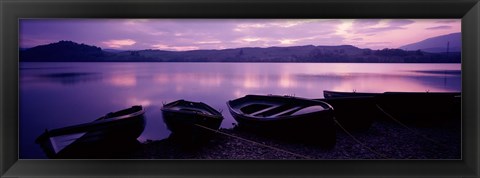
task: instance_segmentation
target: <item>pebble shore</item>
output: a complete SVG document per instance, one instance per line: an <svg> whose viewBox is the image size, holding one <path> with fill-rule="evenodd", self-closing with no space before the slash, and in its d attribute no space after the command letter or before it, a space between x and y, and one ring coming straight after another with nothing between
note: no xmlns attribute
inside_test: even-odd
<svg viewBox="0 0 480 178"><path fill-rule="evenodd" d="M210 140L202 145L192 146L188 146L178 143L175 139L154 140L156 141L149 140L142 144L132 153L127 155L128 159L205 159L209 160L213 159L218 160L276 160L283 159L287 160L298 159L390 159L461 159L461 129L459 120L454 120L438 125L430 127L417 127L405 126L392 121L376 120L367 131L346 131L339 127L337 128L336 143L334 147L328 148L316 145L312 145L278 139L256 134L236 128L230 129L219 129L223 134L218 133ZM236 137L226 136L226 134L235 136ZM234 138L239 137L244 139ZM246 139L250 141L242 140Z"/></svg>

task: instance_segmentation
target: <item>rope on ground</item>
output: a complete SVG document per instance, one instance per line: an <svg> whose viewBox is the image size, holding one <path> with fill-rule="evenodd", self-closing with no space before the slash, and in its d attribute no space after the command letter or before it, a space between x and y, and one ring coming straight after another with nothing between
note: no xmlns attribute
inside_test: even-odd
<svg viewBox="0 0 480 178"><path fill-rule="evenodd" d="M389 157L384 154L378 152L367 146L359 140L356 138L345 128L335 119L334 118L335 123L356 142L373 153L380 156L385 159L389 159Z"/></svg>
<svg viewBox="0 0 480 178"><path fill-rule="evenodd" d="M448 146L438 141L432 139L412 129L398 120L396 119L377 104L376 107L391 119L400 125L412 132L416 135L418 135L424 138L425 139L430 141L440 146L447 148L449 148Z"/></svg>
<svg viewBox="0 0 480 178"><path fill-rule="evenodd" d="M278 151L293 155L297 157L300 157L306 159L313 159L307 156L295 153L282 149L271 146L253 141L251 140L240 137L226 133L222 132L218 130L212 129L198 124L194 124L197 126L204 129L217 133L230 137L231 137L247 142L255 144L268 148Z"/></svg>

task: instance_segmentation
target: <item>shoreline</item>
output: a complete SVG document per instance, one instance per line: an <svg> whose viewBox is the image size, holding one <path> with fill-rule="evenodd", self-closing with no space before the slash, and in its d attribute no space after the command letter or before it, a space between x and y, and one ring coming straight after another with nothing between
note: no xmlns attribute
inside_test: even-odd
<svg viewBox="0 0 480 178"><path fill-rule="evenodd" d="M194 146L180 144L175 139L169 138L161 140L149 140L140 144L136 150L130 154L124 156L129 159L188 159L211 160L304 160L312 159L317 160L328 159L326 160L379 159L455 159L461 159L461 133L460 122L456 127L455 123L459 121L452 120L439 126L431 127L414 127L406 128L394 122L379 120L381 121L375 121L369 129L365 131L353 131L349 134L337 127L336 144L333 148L327 148L319 146L289 141L251 133L238 128L228 129L219 129L220 132L256 142L257 144L243 140L218 134L214 135L212 139L203 144Z"/></svg>

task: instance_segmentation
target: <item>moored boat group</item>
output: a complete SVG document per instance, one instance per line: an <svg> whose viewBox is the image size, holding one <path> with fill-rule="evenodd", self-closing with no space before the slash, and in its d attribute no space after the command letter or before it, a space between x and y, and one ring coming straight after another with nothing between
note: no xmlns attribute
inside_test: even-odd
<svg viewBox="0 0 480 178"><path fill-rule="evenodd" d="M371 126L375 119L386 118L407 124L424 126L445 120L460 117L461 93L408 92L363 93L348 92L324 91L324 99L309 99L291 96L265 95L249 95L226 102L230 113L237 122L239 127L247 131L262 134L266 134L308 143L318 144L329 147L334 147L336 140L337 125L349 131L365 131ZM86 148L92 147L99 144L118 145L136 141L143 131L145 126L145 109L141 106L134 106L130 108L107 114L89 123L45 131L36 141L50 158L66 158L73 157ZM161 109L164 121L168 129L172 132L171 137L190 143L202 143L212 138L218 130L224 118L221 112L204 103L182 100L178 100L164 105Z"/></svg>

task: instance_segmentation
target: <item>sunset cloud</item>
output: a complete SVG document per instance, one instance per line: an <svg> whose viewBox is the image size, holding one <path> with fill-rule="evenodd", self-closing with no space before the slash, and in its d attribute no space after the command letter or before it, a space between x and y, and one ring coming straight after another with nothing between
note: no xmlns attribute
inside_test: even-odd
<svg viewBox="0 0 480 178"><path fill-rule="evenodd" d="M424 29L431 30L436 30L449 29L453 27L450 26L437 26L433 27L429 27Z"/></svg>
<svg viewBox="0 0 480 178"><path fill-rule="evenodd" d="M121 40L111 40L103 42L103 45L104 43L107 47L114 48L121 48L125 46L130 46L135 44L136 42L136 41L129 39L125 39Z"/></svg>
<svg viewBox="0 0 480 178"><path fill-rule="evenodd" d="M446 24L451 23L456 23L459 21L457 20L449 19L451 20L442 20L434 22L436 23L445 23L443 24L448 23Z"/></svg>
<svg viewBox="0 0 480 178"><path fill-rule="evenodd" d="M259 41L263 39L260 38L252 37L246 37L248 38L243 38L242 41L251 42Z"/></svg>
<svg viewBox="0 0 480 178"><path fill-rule="evenodd" d="M241 32L249 31L253 30L262 29L269 28L267 29L276 28L289 28L308 23L316 21L314 20L316 19L300 20L283 20L273 19L271 20L259 20L259 23L245 23L237 25L234 29L234 31Z"/></svg>
<svg viewBox="0 0 480 178"><path fill-rule="evenodd" d="M196 42L193 43L197 44L219 44L223 42L220 41L200 41Z"/></svg>
<svg viewBox="0 0 480 178"><path fill-rule="evenodd" d="M365 20L361 19L362 20L355 20L352 24L352 32L356 34L373 34L382 32L386 32L396 30L406 29L405 25L406 26L411 24L415 22L412 20L405 20L401 19L397 20L387 20L369 19Z"/></svg>
<svg viewBox="0 0 480 178"><path fill-rule="evenodd" d="M261 28L264 28L268 26L266 24L262 24L256 23L258 24L241 24L237 25L237 27L233 30L236 31L240 32L253 29Z"/></svg>
<svg viewBox="0 0 480 178"><path fill-rule="evenodd" d="M171 46L163 44L156 44L151 46L155 49L162 50L179 51L184 51L195 50L199 49L198 47L194 46Z"/></svg>
<svg viewBox="0 0 480 178"><path fill-rule="evenodd" d="M295 43L296 41L300 41L297 39L283 39L278 41L281 42L279 43L286 45L296 44Z"/></svg>
<svg viewBox="0 0 480 178"><path fill-rule="evenodd" d="M348 44L363 48L381 49L386 48L395 48L407 44L423 40L432 37L461 31L461 19L20 19L20 47L29 47L56 42L62 40L66 40L93 45L103 48L111 48L125 50L157 49L177 51L203 49L217 49L251 47L321 45L341 45ZM377 42L389 42L382 44Z"/></svg>

